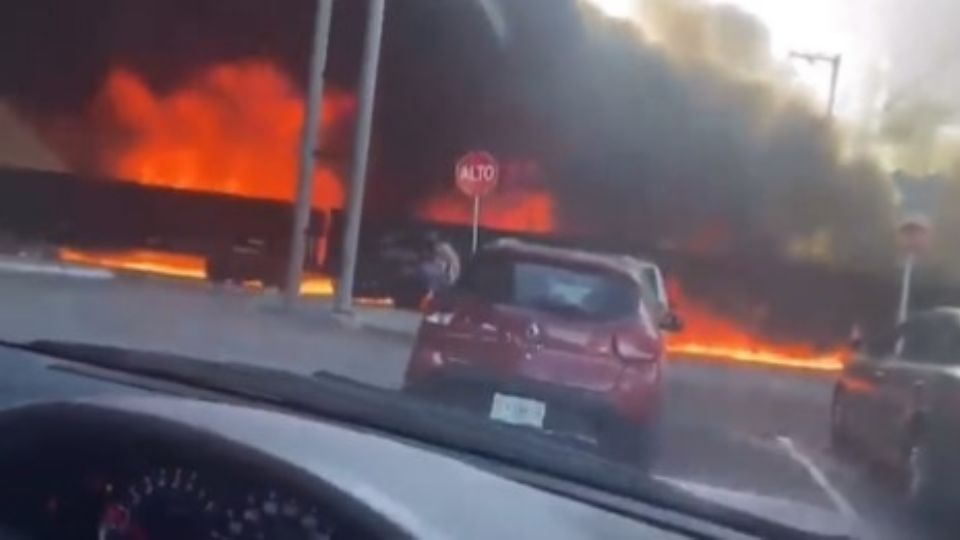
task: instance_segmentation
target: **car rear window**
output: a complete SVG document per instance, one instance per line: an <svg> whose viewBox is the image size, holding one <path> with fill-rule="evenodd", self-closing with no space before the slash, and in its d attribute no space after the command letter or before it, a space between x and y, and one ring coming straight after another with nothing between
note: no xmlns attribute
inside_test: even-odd
<svg viewBox="0 0 960 540"><path fill-rule="evenodd" d="M460 285L464 290L493 302L538 310L569 318L607 320L626 317L638 313L640 294L637 284L629 278L610 271L575 266L501 257L478 258L467 270Z"/></svg>

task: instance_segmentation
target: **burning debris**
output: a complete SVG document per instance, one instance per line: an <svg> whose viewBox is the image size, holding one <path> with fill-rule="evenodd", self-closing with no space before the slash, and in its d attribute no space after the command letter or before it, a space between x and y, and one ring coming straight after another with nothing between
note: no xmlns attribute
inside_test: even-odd
<svg viewBox="0 0 960 540"><path fill-rule="evenodd" d="M205 260L201 257L146 250L137 250L104 252L61 248L58 252L59 259L66 262L85 265L160 275L184 279L202 280L206 278L205 269ZM328 296L333 293L333 283L329 277L312 275L307 275L301 285L301 295ZM245 283L249 287L253 286L260 287L260 283Z"/></svg>
<svg viewBox="0 0 960 540"><path fill-rule="evenodd" d="M672 301L682 308L686 331L669 337L668 348L672 354L711 359L735 359L740 361L764 365L830 371L842 369L845 356L839 349L824 351L803 342L785 343L765 337L762 332L745 327L743 322L737 322L720 314L714 309L689 297L678 280L671 280L668 285Z"/></svg>

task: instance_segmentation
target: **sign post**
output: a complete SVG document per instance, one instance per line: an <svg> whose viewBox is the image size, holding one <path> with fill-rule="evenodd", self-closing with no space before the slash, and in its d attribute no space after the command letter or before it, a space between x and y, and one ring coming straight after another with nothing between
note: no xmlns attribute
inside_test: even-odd
<svg viewBox="0 0 960 540"><path fill-rule="evenodd" d="M903 323L907 318L909 311L909 303L912 281L912 274L916 259L915 254L911 253L906 255L904 263L901 282L901 291L897 314L897 324Z"/></svg>
<svg viewBox="0 0 960 540"><path fill-rule="evenodd" d="M921 218L905 219L898 228L898 232L901 248L905 255L900 292L900 296L897 314L897 324L905 321L909 313L909 307L912 284L912 276L917 256L928 248L930 244L932 227L928 220Z"/></svg>
<svg viewBox="0 0 960 540"><path fill-rule="evenodd" d="M480 218L481 198L476 195L473 199L472 237L472 252L474 253L478 250L479 236L479 222Z"/></svg>
<svg viewBox="0 0 960 540"><path fill-rule="evenodd" d="M466 154L458 160L455 169L455 181L458 188L462 192L473 199L472 236L472 253L478 250L481 202L481 198L487 195L495 189L499 180L499 165L495 157L488 152L478 151L473 151Z"/></svg>

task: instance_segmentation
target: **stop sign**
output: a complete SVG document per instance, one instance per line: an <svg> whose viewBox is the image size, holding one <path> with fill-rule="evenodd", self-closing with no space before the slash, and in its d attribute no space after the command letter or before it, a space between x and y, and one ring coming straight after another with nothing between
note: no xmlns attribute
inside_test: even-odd
<svg viewBox="0 0 960 540"><path fill-rule="evenodd" d="M485 196L495 189L499 180L499 165L495 157L488 152L478 151L466 153L457 163L455 169L455 179L457 187L467 196L477 198Z"/></svg>

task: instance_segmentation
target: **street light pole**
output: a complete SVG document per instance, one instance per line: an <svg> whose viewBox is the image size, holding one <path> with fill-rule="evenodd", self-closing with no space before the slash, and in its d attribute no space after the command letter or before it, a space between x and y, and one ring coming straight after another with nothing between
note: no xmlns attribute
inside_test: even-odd
<svg viewBox="0 0 960 540"><path fill-rule="evenodd" d="M842 60L842 55L838 54L812 53L806 52L790 51L789 57L800 59L812 64L819 62L826 62L830 64L831 71L831 75L827 106L826 114L828 119L832 119L834 116L836 96L838 82Z"/></svg>
<svg viewBox="0 0 960 540"><path fill-rule="evenodd" d="M343 314L352 313L353 290L366 182L380 56L385 7L385 0L369 0L366 36L358 92L359 103L351 169L351 181L346 210L342 254L342 265L335 296L334 311Z"/></svg>
<svg viewBox="0 0 960 540"><path fill-rule="evenodd" d="M332 15L333 0L317 0L314 29L314 35L308 89L300 148L296 198L293 215L289 256L283 297L285 306L290 307L294 304L298 296L303 275L303 266L310 223L316 155L320 139L321 113L327 52Z"/></svg>

